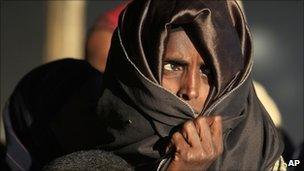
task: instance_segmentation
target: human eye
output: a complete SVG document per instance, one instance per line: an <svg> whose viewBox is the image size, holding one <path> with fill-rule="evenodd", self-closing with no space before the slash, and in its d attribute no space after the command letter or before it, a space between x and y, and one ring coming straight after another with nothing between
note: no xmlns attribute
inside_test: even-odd
<svg viewBox="0 0 304 171"><path fill-rule="evenodd" d="M173 71L171 72L176 71L182 71L184 68L184 66L180 64L173 62L168 62L164 64L163 69L166 71Z"/></svg>
<svg viewBox="0 0 304 171"><path fill-rule="evenodd" d="M200 70L200 74L201 72L202 76L207 76L207 78L210 74L211 76L211 69L204 64L202 66L201 64Z"/></svg>

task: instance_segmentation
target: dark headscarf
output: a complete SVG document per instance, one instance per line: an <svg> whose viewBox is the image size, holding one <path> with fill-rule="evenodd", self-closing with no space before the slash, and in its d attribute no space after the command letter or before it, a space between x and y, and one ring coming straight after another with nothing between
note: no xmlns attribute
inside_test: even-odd
<svg viewBox="0 0 304 171"><path fill-rule="evenodd" d="M169 162L171 156L164 153L164 147L174 129L188 120L194 119L196 116L191 107L181 99L168 91L161 86L162 66L162 60L171 28L182 27L202 57L206 56L205 60L212 70L212 86L205 107L200 115L206 116L220 114L223 119L223 134L224 152L214 163L210 169L215 170L264 170L270 168L282 153L282 145L275 127L263 106L258 99L254 90L251 77L252 62L251 55L251 39L246 21L236 1L172 0L140 0L130 3L120 16L119 24L113 35L106 69L103 82L102 93L98 103L98 114L107 128L106 132L107 142L100 145L100 148L113 151L138 168L157 168L164 169Z"/></svg>
<svg viewBox="0 0 304 171"><path fill-rule="evenodd" d="M101 94L102 75L88 63L82 60L68 59L64 59L46 64L34 69L23 77L16 87L10 98L7 106L7 110L4 114L4 124L6 128L6 133L7 149L6 156L12 170L40 170L44 165L58 157L75 151L91 149L103 142L104 137L96 135L101 134L104 129L102 122L98 118L95 111L98 100Z"/></svg>

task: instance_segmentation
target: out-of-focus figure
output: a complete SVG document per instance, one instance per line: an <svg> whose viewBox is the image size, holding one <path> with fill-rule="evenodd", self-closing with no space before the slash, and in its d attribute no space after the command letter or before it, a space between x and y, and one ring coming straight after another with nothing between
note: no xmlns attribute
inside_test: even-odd
<svg viewBox="0 0 304 171"><path fill-rule="evenodd" d="M120 13L126 6L132 0L125 0L115 8L109 11L108 11L99 17L97 21L90 31L87 41L86 46L86 58L92 66L102 72L105 70L106 63L109 49L110 48L111 40L112 35L116 27L118 22L118 18Z"/></svg>

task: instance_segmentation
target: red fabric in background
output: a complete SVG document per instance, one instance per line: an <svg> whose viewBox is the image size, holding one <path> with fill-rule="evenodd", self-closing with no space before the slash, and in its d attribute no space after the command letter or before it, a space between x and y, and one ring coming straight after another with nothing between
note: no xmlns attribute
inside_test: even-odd
<svg viewBox="0 0 304 171"><path fill-rule="evenodd" d="M114 30L117 27L119 15L123 9L127 6L130 1L131 3L131 0L124 0L126 1L122 1L121 4L120 4L113 9L108 11L101 16L100 16L98 20L97 19L96 27L107 27L105 28Z"/></svg>

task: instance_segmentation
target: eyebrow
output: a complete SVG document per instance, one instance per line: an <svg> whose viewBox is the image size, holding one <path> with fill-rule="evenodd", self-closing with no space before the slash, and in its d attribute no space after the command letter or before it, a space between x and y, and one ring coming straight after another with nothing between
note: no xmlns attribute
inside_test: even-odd
<svg viewBox="0 0 304 171"><path fill-rule="evenodd" d="M189 64L189 62L183 59L176 57L177 58L173 57L169 57L169 58L163 60L163 62L167 62L168 64L168 62L177 64L182 65L184 66Z"/></svg>
<svg viewBox="0 0 304 171"><path fill-rule="evenodd" d="M190 64L189 63L188 61L183 59L184 58L176 57L165 57L167 58L163 60L163 62L167 62L167 63L169 62L185 66ZM202 65L206 65L204 61L203 60L199 63L200 67Z"/></svg>

